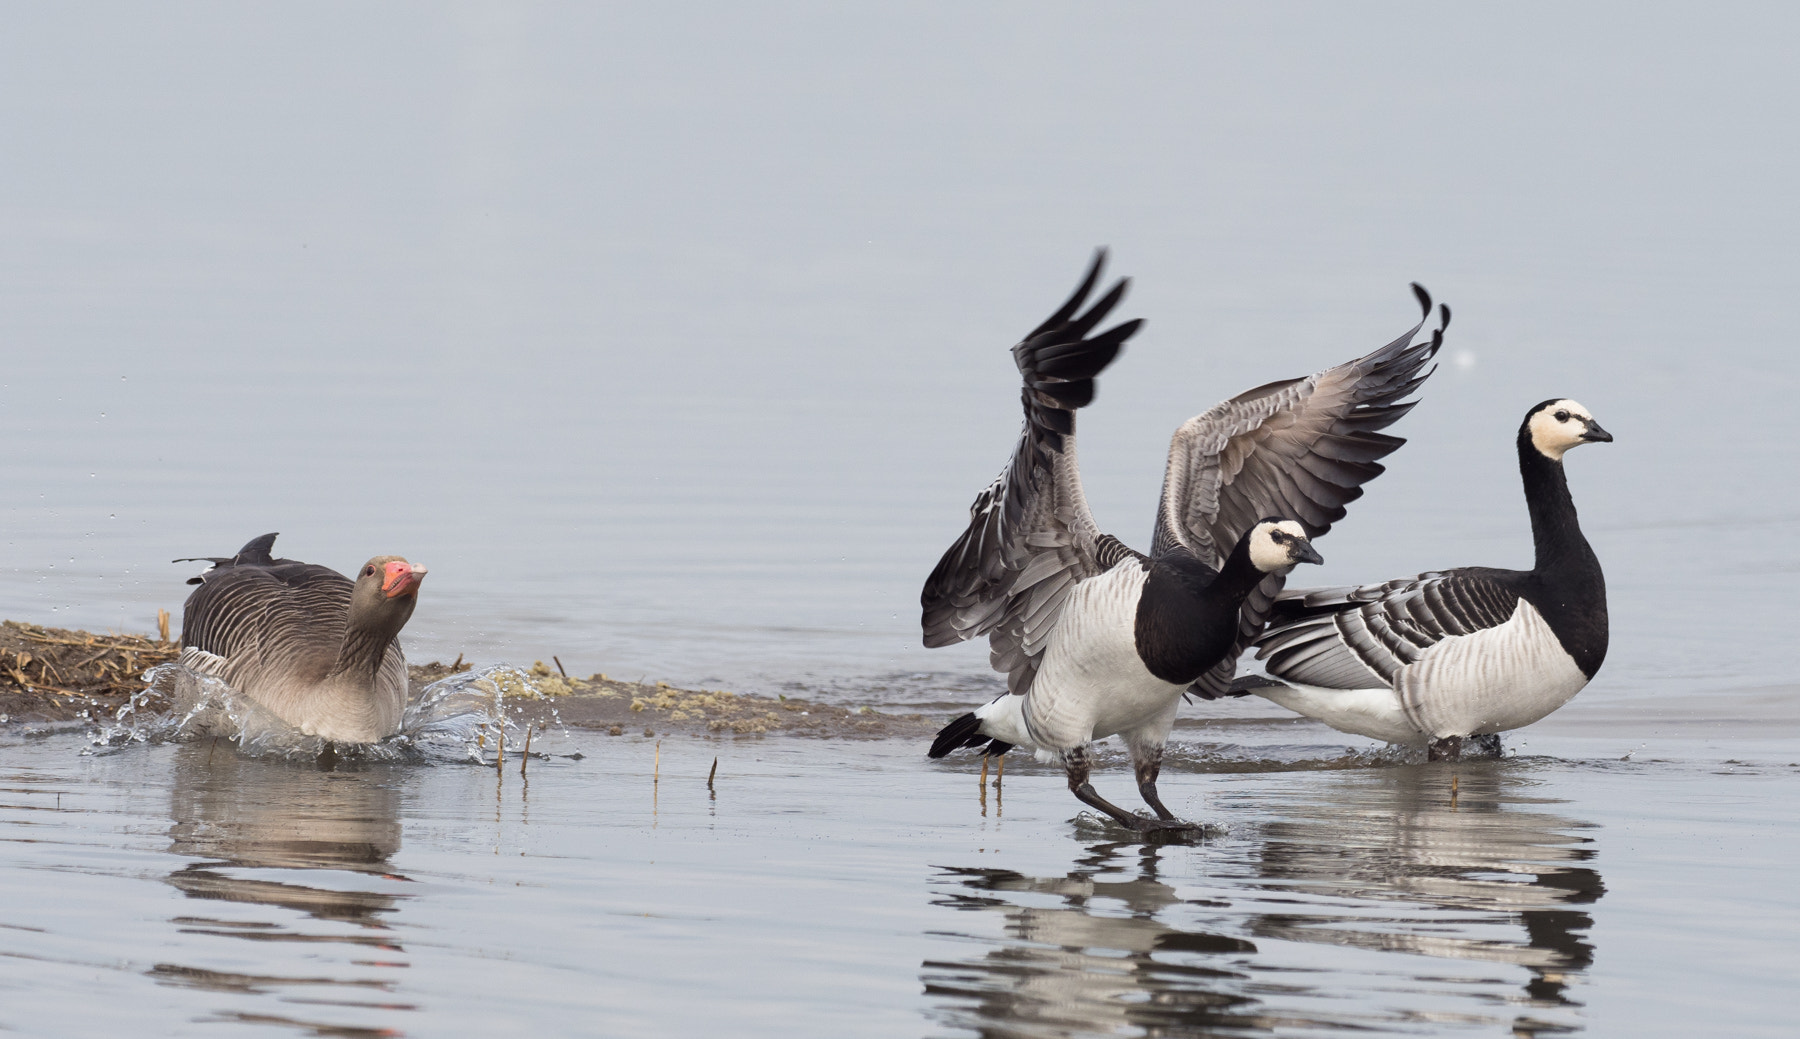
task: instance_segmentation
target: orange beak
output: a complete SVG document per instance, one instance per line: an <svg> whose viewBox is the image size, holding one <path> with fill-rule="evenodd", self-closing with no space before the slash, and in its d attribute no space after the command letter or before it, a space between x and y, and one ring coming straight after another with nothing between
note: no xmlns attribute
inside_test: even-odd
<svg viewBox="0 0 1800 1039"><path fill-rule="evenodd" d="M386 564L384 568L383 592L389 598L415 594L428 570L424 567L402 561L394 561Z"/></svg>

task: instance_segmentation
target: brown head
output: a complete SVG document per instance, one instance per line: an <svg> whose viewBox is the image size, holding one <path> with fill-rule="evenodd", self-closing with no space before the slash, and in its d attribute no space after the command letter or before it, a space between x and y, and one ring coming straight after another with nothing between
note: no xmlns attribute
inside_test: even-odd
<svg viewBox="0 0 1800 1039"><path fill-rule="evenodd" d="M391 636L398 633L410 617L416 604L418 589L427 571L425 567L410 563L401 556L386 555L373 558L360 569L354 582L350 611L350 626L373 629Z"/></svg>

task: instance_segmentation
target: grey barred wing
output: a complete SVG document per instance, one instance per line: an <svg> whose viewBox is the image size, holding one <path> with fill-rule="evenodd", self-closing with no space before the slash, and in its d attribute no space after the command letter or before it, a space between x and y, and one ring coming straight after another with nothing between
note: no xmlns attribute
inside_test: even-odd
<svg viewBox="0 0 1800 1039"><path fill-rule="evenodd" d="M345 630L353 585L348 578L326 567L280 560L276 566L227 565L208 572L184 605L182 639L184 646L227 661L221 669L208 672L235 676L303 661L334 660Z"/></svg>
<svg viewBox="0 0 1800 1039"><path fill-rule="evenodd" d="M1433 308L1429 294L1413 285L1423 316L1411 329L1376 351L1309 376L1267 384L1239 395L1184 423L1172 437L1152 554L1183 546L1216 569L1244 533L1263 517L1297 519L1316 540L1346 515L1348 503L1362 495L1363 485L1385 471L1378 460L1398 449L1405 440L1379 432L1403 417L1418 402L1404 400L1428 377L1449 320L1449 308L1439 307L1439 325L1428 338L1415 342ZM1271 574L1252 594L1241 609L1238 649L1195 683L1192 691L1208 699L1227 694L1238 656L1260 633L1286 578Z"/></svg>
<svg viewBox="0 0 1800 1039"><path fill-rule="evenodd" d="M1398 673L1444 639L1499 627L1513 617L1521 597L1517 572L1484 568L1463 568L1359 587L1286 592L1275 605L1273 623L1257 643L1257 655L1271 675L1296 683L1331 688L1364 688L1395 684Z"/></svg>
<svg viewBox="0 0 1800 1039"><path fill-rule="evenodd" d="M1049 634L1074 584L1139 555L1097 528L1083 493L1075 448L1074 412L1094 400L1096 376L1111 362L1142 323L1132 319L1097 334L1095 330L1123 297L1128 283L1122 280L1084 312L1083 307L1099 281L1105 256L1099 253L1082 284L1062 307L1011 350L1023 380L1024 425L1012 456L1001 475L974 499L968 526L941 558L926 582L921 595L923 639L927 647L943 646L987 634L994 668L1009 675L1009 688L1017 694L1028 691Z"/></svg>

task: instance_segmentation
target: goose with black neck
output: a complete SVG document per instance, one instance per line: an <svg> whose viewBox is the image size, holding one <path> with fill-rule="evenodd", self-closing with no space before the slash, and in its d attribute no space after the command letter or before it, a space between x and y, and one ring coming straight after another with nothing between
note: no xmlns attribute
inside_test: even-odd
<svg viewBox="0 0 1800 1039"><path fill-rule="evenodd" d="M1500 733L1534 723L1570 701L1596 675L1607 653L1609 632L1604 573L1580 526L1564 468L1564 455L1576 446L1614 439L1581 404L1559 397L1531 408L1518 430L1516 446L1535 547L1534 567L1526 572L1469 566L1359 587L1285 591L1275 605L1270 627L1256 643L1269 679L1247 679L1236 685L1343 731L1402 744L1426 745L1432 759L1460 759L1468 743L1490 757L1501 753Z"/></svg>
<svg viewBox="0 0 1800 1039"><path fill-rule="evenodd" d="M1295 564L1321 561L1313 545L1382 469L1377 461L1405 442L1379 432L1413 407L1404 399L1423 381L1443 337L1441 325L1425 342L1413 342L1431 312L1430 297L1414 285L1424 316L1404 335L1372 353L1303 378L1266 384L1224 402L1181 425L1172 438L1150 554L1139 553L1098 529L1085 500L1075 449L1075 412L1093 401L1096 379L1140 326L1135 320L1096 332L1126 291L1123 280L1088 308L1105 257L1102 252L1071 299L1011 350L1023 380L1024 428L1007 468L973 501L967 528L941 558L920 595L925 646L936 647L986 635L993 668L1007 675L1008 693L944 726L928 752L933 759L967 747L997 757L1017 746L1063 765L1070 790L1080 801L1135 831L1195 830L1164 806L1157 787L1165 745L1184 693L1210 698L1227 693L1239 656L1261 630L1270 605ZM1100 796L1090 782L1092 742L1120 735L1132 759L1140 795L1156 816L1131 813Z"/></svg>

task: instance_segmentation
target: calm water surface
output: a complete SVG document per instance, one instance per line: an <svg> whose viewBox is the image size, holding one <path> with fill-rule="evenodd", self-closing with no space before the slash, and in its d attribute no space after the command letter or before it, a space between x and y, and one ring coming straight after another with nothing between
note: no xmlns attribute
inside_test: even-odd
<svg viewBox="0 0 1800 1039"><path fill-rule="evenodd" d="M980 646L928 653L917 645L917 588L1017 435L1017 385L1006 347L1058 303L1099 243L1136 282L1122 313L1149 320L1081 420L1086 488L1102 527L1144 547L1170 431L1223 396L1359 355L1412 323L1415 278L1456 309L1442 367L1397 431L1411 440L1322 546L1321 584L1530 560L1511 437L1526 407L1551 395L1580 398L1618 439L1570 457L1570 482L1610 584L1614 645L1598 681L1499 764L1459 770L1383 765L1372 747L1241 704L1188 710L1187 748L1169 781L1183 810L1229 827L1202 847L1145 847L1075 821L1060 780L1021 769L983 817L968 773L887 744L667 742L661 784L641 738L577 737L523 781L452 766L316 773L190 745L84 756L80 733L0 729L0 1026L31 1032L503 1033L527 1018L552 1031L984 1035L1418 1033L1773 1034L1800 971L1790 873L1800 710L1790 651L1800 550L1792 296L1799 279L1792 9L1263 7L1019 5L888 12L830 6L611 8L467 4L158 10L123 4L14 11L0 40L0 480L0 614L41 623L145 632L187 592L176 556L223 553L270 529L286 554L343 568L396 551L432 569L405 643L414 658L561 659L572 670L947 712L997 688ZM725 779L715 802L697 781L716 752Z"/></svg>
<svg viewBox="0 0 1800 1039"><path fill-rule="evenodd" d="M27 1033L220 1034L222 1024L319 1035L494 1035L523 1025L590 1034L926 1035L1595 1034L1786 1035L1800 904L1787 880L1797 847L1787 806L1800 788L1790 740L1661 741L1621 762L1616 738L1540 737L1532 753L1484 765L1360 767L1319 731L1287 725L1190 735L1168 791L1176 810L1221 822L1224 832L1198 845L1146 845L1073 809L1059 777L1018 768L984 798L968 770L920 766L913 747L795 740L663 742L591 735L560 742L524 776L451 766L336 772L251 760L203 743L72 758L67 738L7 739L0 778L2 1026ZM705 780L715 754L721 762L713 796Z"/></svg>

